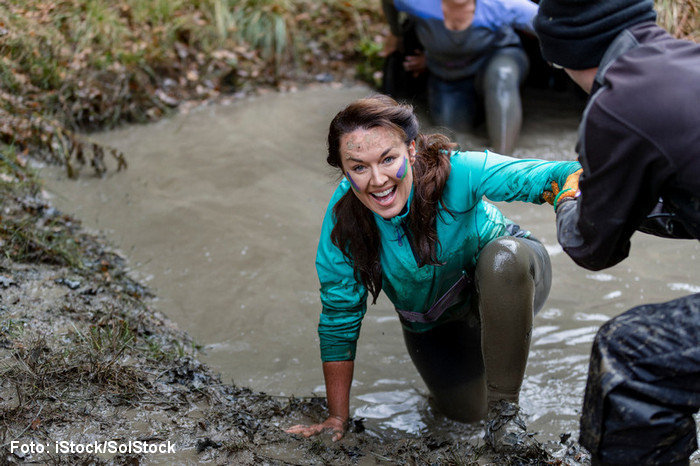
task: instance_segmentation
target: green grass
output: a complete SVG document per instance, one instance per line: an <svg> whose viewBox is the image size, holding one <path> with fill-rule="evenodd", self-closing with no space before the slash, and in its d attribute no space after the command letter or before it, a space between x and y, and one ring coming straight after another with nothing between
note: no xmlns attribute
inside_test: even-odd
<svg viewBox="0 0 700 466"><path fill-rule="evenodd" d="M26 180L36 180L35 172L26 166L26 162L20 160L17 153L16 147L12 146L8 146L0 144L0 187L5 188L9 188L14 187L17 183L21 183Z"/></svg>
<svg viewBox="0 0 700 466"><path fill-rule="evenodd" d="M349 2L293 0L124 0L117 2L106 0L91 0L55 2L44 0L11 0L0 4L0 26L5 32L0 38L0 55L6 57L0 69L0 84L3 88L17 90L19 81L26 80L38 89L62 92L67 83L81 83L80 88L96 87L92 97L105 92L93 81L97 71L148 73L146 68L163 71L167 69L183 73L182 65L194 60L200 68L206 66L217 49L237 50L243 61L250 60L262 68L258 75L277 72L283 64L297 64L296 55L306 47L306 41L292 39L298 34L305 39L312 39L338 50L350 50L371 25L368 18L380 28L384 23L377 6L368 0ZM85 120L75 119L80 127L91 126ZM149 78L157 80L161 76L157 73ZM70 95L75 101L85 97Z"/></svg>
<svg viewBox="0 0 700 466"><path fill-rule="evenodd" d="M41 225L37 225L37 218L30 214L18 219L4 219L0 225L0 238L3 243L3 254L8 258L17 262L46 263L46 264L65 265L78 269L83 269L80 249L73 234L62 229L62 220L50 219Z"/></svg>
<svg viewBox="0 0 700 466"><path fill-rule="evenodd" d="M66 392L75 393L75 387L101 389L125 399L143 396L147 390L144 384L147 376L125 362L124 354L134 337L120 328L120 323L112 321L113 329L91 326L87 335L82 334L79 330L62 336L62 343L52 336L28 336L15 344L16 350L12 353L13 358L0 366L0 375L6 383L10 382L14 386L19 398L33 401L59 399Z"/></svg>
<svg viewBox="0 0 700 466"><path fill-rule="evenodd" d="M24 322L12 319L5 319L0 322L0 343L6 344L21 337L24 332Z"/></svg>
<svg viewBox="0 0 700 466"><path fill-rule="evenodd" d="M142 122L160 118L180 101L208 99L222 92L247 91L261 85L277 85L285 79L311 78L320 72L341 72L348 66L367 61L360 70L361 76L372 76L371 68L376 66L376 50L365 45L376 43L377 32L386 28L377 2L370 0L344 1L322 0L65 0L58 2L47 0L7 0L0 3L0 143L45 152L46 158L65 164L69 175L76 176L78 167L71 164L92 146L75 132L113 127L125 122Z"/></svg>
<svg viewBox="0 0 700 466"><path fill-rule="evenodd" d="M242 0L234 12L233 19L236 27L238 40L246 43L254 49L259 51L263 59L269 60L274 59L276 71L286 54L294 52L290 38L290 31L293 27L292 14L292 2L288 0Z"/></svg>
<svg viewBox="0 0 700 466"><path fill-rule="evenodd" d="M29 200L35 199L41 187L35 173L17 153L14 146L0 145L0 253L9 259L19 262L31 262L66 265L79 269L83 267L78 239L66 224L71 222L64 217L56 215L45 215L45 205L39 202ZM5 201L14 196L23 198L22 210L5 210Z"/></svg>
<svg viewBox="0 0 700 466"><path fill-rule="evenodd" d="M376 73L382 69L383 59L380 55L384 44L368 36L364 36L356 46L356 50L366 59L357 64L356 69L357 76L364 81L370 83L376 87L381 86L381 77Z"/></svg>

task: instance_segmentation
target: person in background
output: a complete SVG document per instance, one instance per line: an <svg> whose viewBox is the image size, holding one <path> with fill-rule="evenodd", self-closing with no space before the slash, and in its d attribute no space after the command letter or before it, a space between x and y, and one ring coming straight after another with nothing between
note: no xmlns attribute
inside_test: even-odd
<svg viewBox="0 0 700 466"><path fill-rule="evenodd" d="M579 185L552 186L558 197L556 212L558 239L564 250L577 264L591 270L605 269L625 259L630 251L630 239L637 230L669 238L700 239L700 45L672 37L656 24L653 0L542 0L534 23L544 58L567 73L590 96L580 124L577 151L583 170ZM700 406L700 293L671 301L636 307L610 320L599 330L593 345L581 423L580 442L591 452L594 464L688 464L688 458L697 447L696 428L693 416Z"/></svg>
<svg viewBox="0 0 700 466"><path fill-rule="evenodd" d="M426 52L406 56L405 69L415 74L428 71L428 105L434 124L446 126L458 131L470 131L481 119L481 114L485 112L486 126L492 148L497 152L507 154L512 153L522 125L522 109L519 86L528 72L529 62L515 29L533 34L532 20L537 11L537 5L528 0L443 0L438 11L438 2L413 2L398 0L383 0L384 10L393 32L400 26L394 23L398 11L404 11L414 19L416 34Z"/></svg>
<svg viewBox="0 0 700 466"><path fill-rule="evenodd" d="M506 218L496 207L484 200L542 203L541 193L554 181L563 185L581 166L575 162L548 162L534 159L520 160L488 152L460 152L443 134L421 135L413 108L381 95L355 101L335 116L329 129L327 162L343 176L326 210L315 263L321 285L322 310L318 328L329 412L322 424L292 426L287 432L311 436L330 429L335 441L343 437L349 417L349 395L353 376L356 347L369 293L374 303L382 289L396 308L410 357L427 386L436 408L448 417L466 423L484 418L489 408L505 403L517 404L526 365L534 314L543 306L551 284L550 259L542 243Z"/></svg>
<svg viewBox="0 0 700 466"><path fill-rule="evenodd" d="M434 0L421 0L409 3L411 9L403 8L401 12L396 9L391 1L382 2L382 6L389 25L390 31L384 42L384 47L381 54L385 59L383 69L383 77L380 92L396 99L413 103L424 103L427 86L427 77L421 65L416 70L415 62L421 60L423 53L423 47L416 34L416 15L440 18L441 14L439 3Z"/></svg>

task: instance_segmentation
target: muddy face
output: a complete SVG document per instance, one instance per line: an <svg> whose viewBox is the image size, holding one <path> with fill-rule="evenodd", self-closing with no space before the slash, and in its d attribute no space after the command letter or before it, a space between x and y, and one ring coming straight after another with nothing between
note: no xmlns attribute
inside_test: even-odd
<svg viewBox="0 0 700 466"><path fill-rule="evenodd" d="M322 88L291 94L275 94L223 106L207 106L152 125L131 127L93 136L125 152L130 169L98 180L88 175L75 182L60 174L47 177L47 188L56 194L53 202L65 211L76 213L88 227L103 230L131 261L132 273L147 281L159 297L151 306L166 314L204 346L206 360L225 380L270 393L303 396L323 391L323 381L316 329L320 307L314 261L322 217L336 184L336 173L327 169L325 140L331 118L350 102L371 93L367 88L336 89ZM620 265L595 274L577 267L558 247L551 205L498 204L507 216L543 241L552 258L553 283L549 298L534 321L530 356L520 399L532 429L557 442L560 432L577 432L591 342L598 327L609 318L642 303L663 301L700 291L697 242L664 240L640 234L634 236L630 257ZM456 432L464 428L433 413L423 395L427 392L405 349L399 323L392 305L381 294L377 305L368 307L359 341L351 403L352 416L365 418L368 428L418 432L426 428ZM572 108L567 94L524 95L525 118L516 156L572 160L581 108ZM462 148L484 149L487 140L476 135L457 135Z"/></svg>
<svg viewBox="0 0 700 466"><path fill-rule="evenodd" d="M340 138L342 169L353 188L353 192L366 207L384 218L389 219L399 214L407 204L413 181L412 165L415 159L415 141L408 145L395 132L383 127L376 127L369 129L358 129Z"/></svg>

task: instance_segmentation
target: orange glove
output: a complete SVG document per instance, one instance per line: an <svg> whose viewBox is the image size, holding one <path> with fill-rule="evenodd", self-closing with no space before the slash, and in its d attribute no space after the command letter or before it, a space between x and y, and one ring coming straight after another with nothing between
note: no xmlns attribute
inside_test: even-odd
<svg viewBox="0 0 700 466"><path fill-rule="evenodd" d="M579 179L584 169L580 169L568 176L562 189L560 190L557 182L551 182L552 191L543 191L542 195L542 199L556 208L556 204L563 198L570 197L576 197L579 192Z"/></svg>

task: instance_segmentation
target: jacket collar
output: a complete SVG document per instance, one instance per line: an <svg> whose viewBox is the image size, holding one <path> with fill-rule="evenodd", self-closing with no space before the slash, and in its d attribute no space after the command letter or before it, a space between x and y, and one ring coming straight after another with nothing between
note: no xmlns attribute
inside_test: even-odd
<svg viewBox="0 0 700 466"><path fill-rule="evenodd" d="M374 214L375 218L384 222L389 223L394 226L398 226L402 224L407 217L410 211L410 207L414 193L414 186L412 183L408 199L406 205L401 213L390 219L386 219L375 213Z"/></svg>
<svg viewBox="0 0 700 466"><path fill-rule="evenodd" d="M608 48L603 56L599 65L598 70L594 79L594 84L591 90L591 95L593 95L597 89L604 85L605 81L605 75L609 68L620 56L639 45L638 41L629 29L625 29L615 38Z"/></svg>

